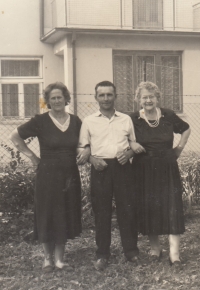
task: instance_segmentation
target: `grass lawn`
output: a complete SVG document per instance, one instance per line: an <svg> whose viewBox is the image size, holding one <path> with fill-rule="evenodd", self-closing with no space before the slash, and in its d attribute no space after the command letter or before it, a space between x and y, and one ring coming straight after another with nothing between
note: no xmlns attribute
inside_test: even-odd
<svg viewBox="0 0 200 290"><path fill-rule="evenodd" d="M146 237L139 236L140 261L140 265L135 267L130 263L126 261L123 254L119 236L119 232L115 221L113 222L112 235L111 256L108 267L104 272L97 272L94 268L93 264L95 260L95 242L94 238L95 234L93 227L84 229L81 238L68 242L65 251L65 261L69 264L68 268L62 271L55 271L49 274L43 274L41 269L43 258L41 245L31 241L25 241L24 238L28 232L32 230L33 222L33 216L31 211L25 211L21 216L13 215L1 215L0 220L0 290L50 290L79 289L94 290L98 289L107 290L132 290L136 289L140 290L173 289L189 289L200 290L200 206L194 206L193 210L191 215L186 217L186 232L181 238L181 256L183 263L183 270L177 274L170 266L168 260L168 240L166 236L161 237L163 249L163 256L161 262L151 263L148 258L149 243Z"/></svg>

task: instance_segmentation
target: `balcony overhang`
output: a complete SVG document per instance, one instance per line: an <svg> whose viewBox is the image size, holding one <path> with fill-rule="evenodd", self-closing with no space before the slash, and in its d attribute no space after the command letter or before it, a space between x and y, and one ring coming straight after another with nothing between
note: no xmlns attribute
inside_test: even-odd
<svg viewBox="0 0 200 290"><path fill-rule="evenodd" d="M78 28L61 27L59 28L55 28L50 31L39 39L45 43L49 43L54 44L58 41L62 39L67 35L69 35L75 32L78 34L105 35L153 35L172 36L177 37L177 36L198 37L200 36L200 32L188 31L177 31L155 30L138 30L134 29L130 30L126 29L98 29Z"/></svg>

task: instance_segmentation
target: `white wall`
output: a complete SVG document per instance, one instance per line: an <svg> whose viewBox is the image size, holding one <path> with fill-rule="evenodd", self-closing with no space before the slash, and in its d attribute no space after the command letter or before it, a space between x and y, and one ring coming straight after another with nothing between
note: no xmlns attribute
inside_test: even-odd
<svg viewBox="0 0 200 290"><path fill-rule="evenodd" d="M52 0L44 0L45 20L45 33L46 33L55 27L64 27L66 23L68 27L80 27L108 29L121 29L121 23L123 29L133 29L133 11L132 0L109 0L54 0L52 5ZM175 22L176 30L191 31L193 30L193 10L192 5L196 0L163 0L163 30L174 30L174 15L175 17ZM64 1L67 3L67 18L65 15L65 6ZM122 4L122 14L121 11L121 2ZM174 10L174 4L175 2L175 13Z"/></svg>
<svg viewBox="0 0 200 290"><path fill-rule="evenodd" d="M94 87L96 83L105 79L113 80L112 49L131 50L158 50L183 51L182 59L183 81L183 95L200 95L200 41L199 37L174 36L148 35L139 36L135 35L131 35L127 36L123 35L118 36L82 35L78 35L76 44L77 46L77 84L78 92L86 94L94 93ZM80 100L88 100L88 97L82 96Z"/></svg>
<svg viewBox="0 0 200 290"><path fill-rule="evenodd" d="M43 58L44 86L49 85L48 84L57 80L63 81L64 71L63 58L59 56L55 56L54 54L52 45L42 43L40 40L40 21L39 0L0 0L0 40L1 44L0 47L0 56L42 56Z"/></svg>
<svg viewBox="0 0 200 290"><path fill-rule="evenodd" d="M77 83L78 99L78 114L82 118L94 112L98 107L94 98L94 88L97 83L104 80L108 80L113 81L113 70L112 53L113 49L128 50L158 50L183 51L182 58L183 84L183 91L184 113L180 116L191 125L192 131L191 137L186 147L186 150L191 150L198 151L199 146L200 126L198 121L198 117L200 113L200 41L199 37L148 35L138 36L134 35L124 36L126 35L115 36L85 35L77 35L76 49L77 53L76 61L77 63ZM178 135L175 139L175 145L179 137ZM71 74L70 69L67 74ZM199 95L199 97L195 97L194 95Z"/></svg>

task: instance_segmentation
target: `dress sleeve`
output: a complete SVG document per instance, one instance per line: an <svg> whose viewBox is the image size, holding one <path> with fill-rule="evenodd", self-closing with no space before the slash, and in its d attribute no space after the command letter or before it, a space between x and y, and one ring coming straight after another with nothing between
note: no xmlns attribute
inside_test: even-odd
<svg viewBox="0 0 200 290"><path fill-rule="evenodd" d="M25 140L26 139L30 137L38 137L39 135L40 129L39 125L38 120L39 115L36 115L36 116L30 119L29 121L22 125L17 128L19 134L21 138Z"/></svg>
<svg viewBox="0 0 200 290"><path fill-rule="evenodd" d="M173 112L172 111L172 116L171 114L170 118L173 124L173 129L174 133L182 134L185 131L189 128L189 124L188 123L184 121Z"/></svg>

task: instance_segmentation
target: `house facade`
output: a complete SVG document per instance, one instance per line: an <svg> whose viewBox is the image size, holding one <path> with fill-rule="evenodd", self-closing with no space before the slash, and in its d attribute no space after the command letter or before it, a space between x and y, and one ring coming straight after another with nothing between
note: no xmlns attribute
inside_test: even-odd
<svg viewBox="0 0 200 290"><path fill-rule="evenodd" d="M2 123L8 125L26 120L36 113L41 113L45 111L42 101L42 89L51 82L58 81L64 82L70 90L72 98L70 110L82 118L96 110L97 106L94 97L94 90L95 84L103 80L109 80L115 83L118 95L116 109L126 112L135 110L139 107L134 100L134 92L139 82L148 80L156 83L161 90L162 96L160 105L175 110L180 116L191 124L194 134L187 146L188 150L198 151L198 141L196 136L200 136L200 126L198 126L197 109L200 113L200 2L193 0L62 0L7 0L2 2L0 21L0 40L4 44L0 46L0 79L1 83L0 90L1 103L0 112Z"/></svg>

